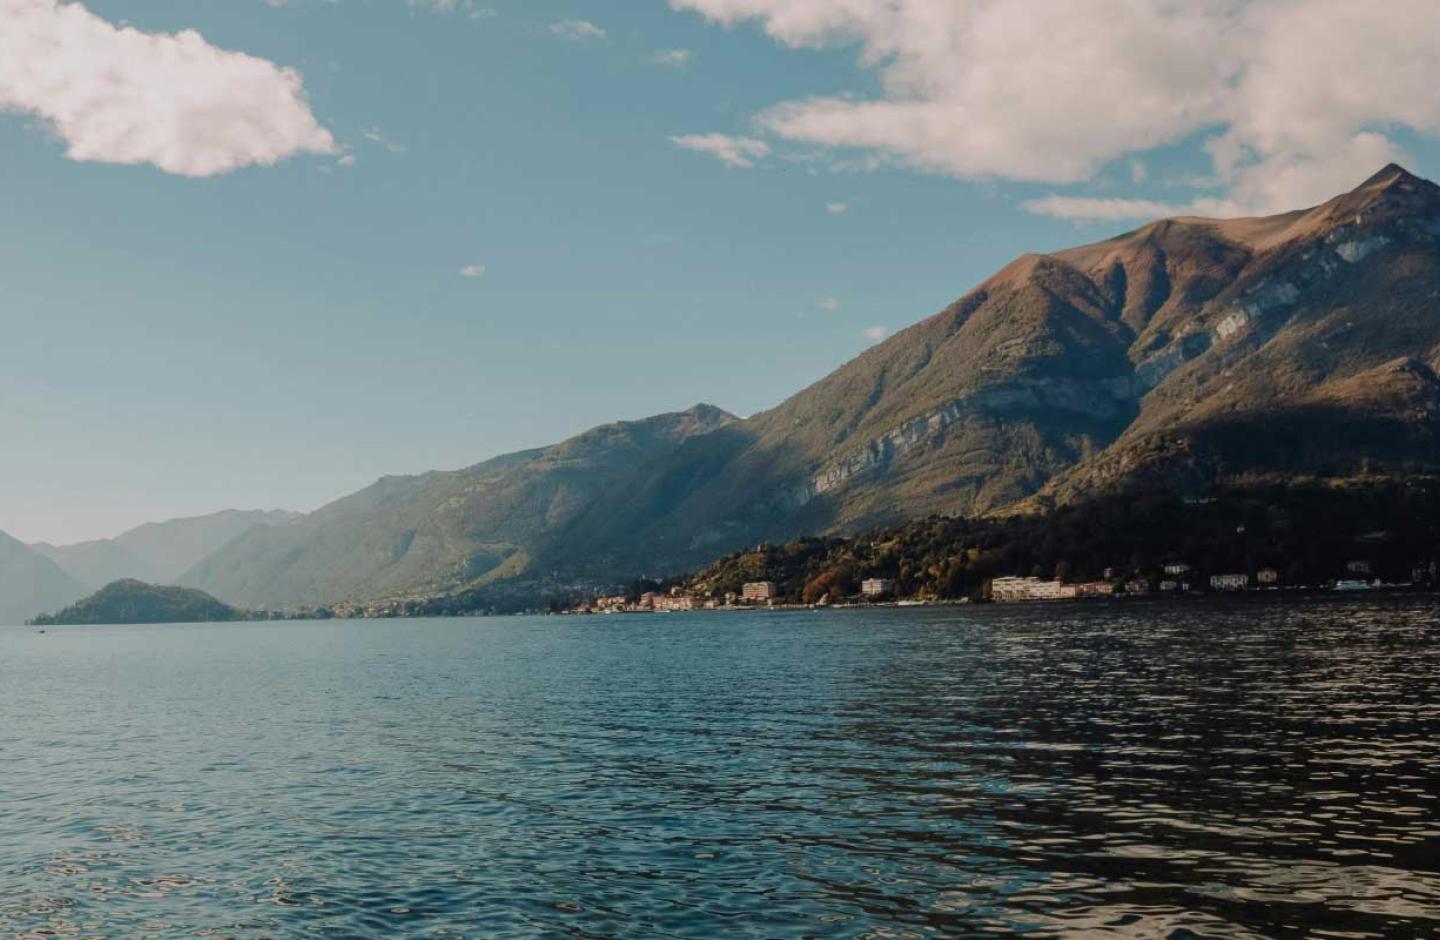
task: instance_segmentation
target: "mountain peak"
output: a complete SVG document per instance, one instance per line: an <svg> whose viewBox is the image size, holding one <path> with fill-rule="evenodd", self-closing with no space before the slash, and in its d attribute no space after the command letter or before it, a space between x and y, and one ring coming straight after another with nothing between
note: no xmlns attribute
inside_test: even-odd
<svg viewBox="0 0 1440 940"><path fill-rule="evenodd" d="M1429 207L1440 195L1440 186L1412 174L1397 164L1391 163L1372 176L1354 190L1331 202L1345 205L1347 209L1368 208L1382 203L1397 207Z"/></svg>
<svg viewBox="0 0 1440 940"><path fill-rule="evenodd" d="M1355 189L1337 197L1307 213L1296 227L1295 234L1308 234L1364 222L1371 225L1405 219L1430 218L1440 211L1440 186L1412 174L1397 164L1392 163L1383 168Z"/></svg>
<svg viewBox="0 0 1440 940"><path fill-rule="evenodd" d="M1392 162L1373 175L1358 187L1357 191L1389 188L1402 183L1421 183L1426 182L1411 173L1399 164Z"/></svg>

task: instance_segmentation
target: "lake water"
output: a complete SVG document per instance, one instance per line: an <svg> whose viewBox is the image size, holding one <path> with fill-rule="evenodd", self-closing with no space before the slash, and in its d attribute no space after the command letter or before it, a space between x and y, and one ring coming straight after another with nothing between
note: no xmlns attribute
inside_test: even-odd
<svg viewBox="0 0 1440 940"><path fill-rule="evenodd" d="M0 937L905 937L993 935L1159 937L1421 937L1440 933L1440 616L1432 599L1355 597L1334 600L1068 604L1002 608L551 618L0 630Z"/></svg>

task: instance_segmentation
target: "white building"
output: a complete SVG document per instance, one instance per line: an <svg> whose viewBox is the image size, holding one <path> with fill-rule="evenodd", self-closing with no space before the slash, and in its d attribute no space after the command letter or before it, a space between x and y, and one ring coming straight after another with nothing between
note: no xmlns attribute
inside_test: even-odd
<svg viewBox="0 0 1440 940"><path fill-rule="evenodd" d="M1077 597L1077 589L1075 585L1067 585L1057 580L1045 581L1035 577L1003 577L993 579L991 583L991 599L998 602L1065 599Z"/></svg>
<svg viewBox="0 0 1440 940"><path fill-rule="evenodd" d="M895 583L893 579L879 578L869 578L862 581L862 594L868 597L875 597L894 593Z"/></svg>
<svg viewBox="0 0 1440 940"><path fill-rule="evenodd" d="M1242 573L1211 575L1210 586L1212 590L1221 591L1244 591L1249 585L1249 575Z"/></svg>
<svg viewBox="0 0 1440 940"><path fill-rule="evenodd" d="M744 583L742 590L742 599L747 602L754 603L771 601L778 595L776 582L768 581Z"/></svg>

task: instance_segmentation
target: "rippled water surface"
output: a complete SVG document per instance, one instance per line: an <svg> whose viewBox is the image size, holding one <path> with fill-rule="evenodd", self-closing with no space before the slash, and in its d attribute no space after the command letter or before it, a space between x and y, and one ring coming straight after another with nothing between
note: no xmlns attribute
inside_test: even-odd
<svg viewBox="0 0 1440 940"><path fill-rule="evenodd" d="M0 630L0 936L119 937L906 937L991 935L1159 937L1420 937L1440 933L1440 619L1431 598L1066 605L1044 607L514 619Z"/></svg>

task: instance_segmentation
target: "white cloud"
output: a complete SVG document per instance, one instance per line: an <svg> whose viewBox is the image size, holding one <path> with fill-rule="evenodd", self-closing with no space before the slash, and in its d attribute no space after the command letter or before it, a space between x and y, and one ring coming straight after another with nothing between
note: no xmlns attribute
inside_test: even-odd
<svg viewBox="0 0 1440 940"><path fill-rule="evenodd" d="M842 202L831 202L826 205L826 212L833 216L837 216L843 214L848 211L849 207L848 203Z"/></svg>
<svg viewBox="0 0 1440 940"><path fill-rule="evenodd" d="M651 64L671 68L682 68L688 65L693 59L693 52L688 49L670 49L658 51L650 55L646 60Z"/></svg>
<svg viewBox="0 0 1440 940"><path fill-rule="evenodd" d="M315 118L306 99L300 74L267 60L214 47L193 29L171 34L147 33L103 20L78 3L62 3L57 0L0 0L0 110L34 114L65 144L70 159L121 164L151 164L168 173L200 178L252 165L269 166L298 153L337 153L333 137Z"/></svg>
<svg viewBox="0 0 1440 940"><path fill-rule="evenodd" d="M1052 194L1045 197L1026 201L1022 207L1034 214L1069 220L1112 220L1151 219L1173 215L1182 214L1183 210L1173 205L1150 200L1111 198L1074 197Z"/></svg>
<svg viewBox="0 0 1440 940"><path fill-rule="evenodd" d="M582 42L607 39L608 33L602 28L590 21L578 19L573 19L552 23L549 28L553 34L569 41Z"/></svg>
<svg viewBox="0 0 1440 940"><path fill-rule="evenodd" d="M841 302L836 298L831 297L823 299L820 303L820 307L825 310L833 312L839 308Z"/></svg>
<svg viewBox="0 0 1440 940"><path fill-rule="evenodd" d="M413 9L418 9L442 14L459 13L475 20L491 18L497 15L493 8L481 7L473 0L408 0L408 5Z"/></svg>
<svg viewBox="0 0 1440 940"><path fill-rule="evenodd" d="M466 278L478 278L484 276L487 270L486 265L475 263L464 266L459 270L459 274Z"/></svg>
<svg viewBox="0 0 1440 940"><path fill-rule="evenodd" d="M754 20L776 41L791 47L859 47L861 65L878 73L882 92L873 96L828 95L781 102L757 116L762 129L797 143L858 150L861 155L961 177L1075 184L1091 180L1110 162L1207 134L1221 208L1230 212L1269 211L1311 204L1355 184L1398 154L1397 129L1440 135L1440 4L1430 0L1390 0L1381 7L1344 0L1037 0L1021 3L988 0L670 0L673 7L697 12L724 26Z"/></svg>
<svg viewBox="0 0 1440 940"><path fill-rule="evenodd" d="M762 158L769 154L771 148L765 142L754 138L732 136L718 134L697 134L674 136L670 138L671 142L682 148L708 154L720 160L728 166L739 168L749 168L754 166L754 161Z"/></svg>
<svg viewBox="0 0 1440 940"><path fill-rule="evenodd" d="M872 342L878 342L882 340L890 333L888 327L876 325L867 328L863 331L863 335Z"/></svg>

